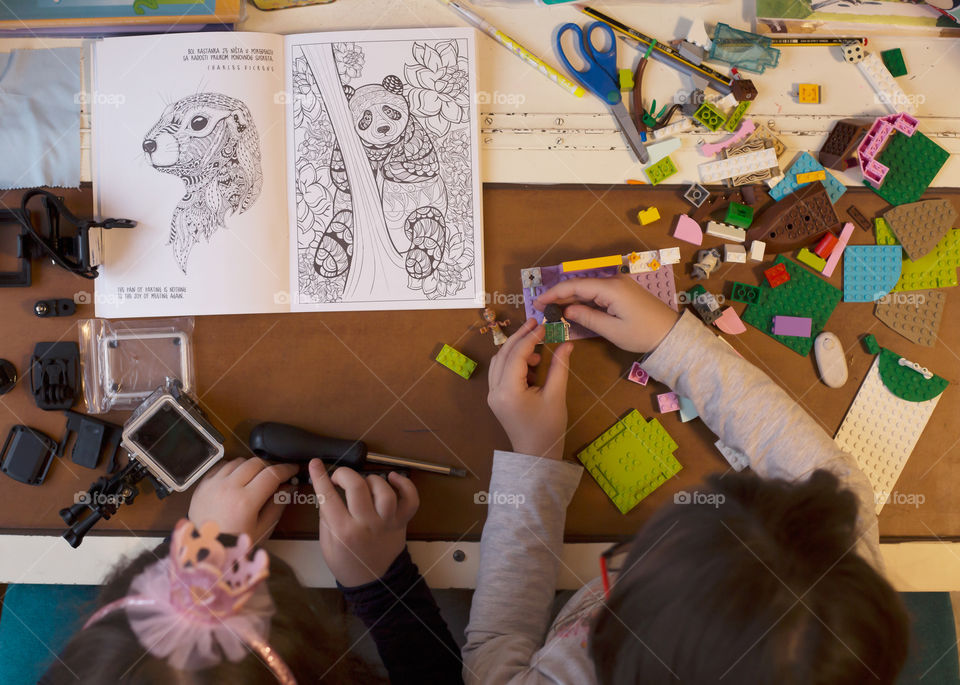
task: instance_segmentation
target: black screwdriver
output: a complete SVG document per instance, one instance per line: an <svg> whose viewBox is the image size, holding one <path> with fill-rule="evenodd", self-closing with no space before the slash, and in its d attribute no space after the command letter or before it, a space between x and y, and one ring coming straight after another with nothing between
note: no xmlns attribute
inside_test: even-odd
<svg viewBox="0 0 960 685"><path fill-rule="evenodd" d="M345 466L359 470L367 463L419 470L446 475L466 477L466 470L430 462L385 455L369 452L364 442L325 437L291 425L274 422L267 422L256 425L250 434L249 446L256 455L268 460L292 463L307 463L316 457L331 466Z"/></svg>

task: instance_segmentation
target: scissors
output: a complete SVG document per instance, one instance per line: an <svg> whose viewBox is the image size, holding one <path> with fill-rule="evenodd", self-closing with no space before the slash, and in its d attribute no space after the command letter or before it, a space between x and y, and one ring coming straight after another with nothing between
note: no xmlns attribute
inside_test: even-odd
<svg viewBox="0 0 960 685"><path fill-rule="evenodd" d="M629 146L641 163L646 164L649 160L649 155L643 144L638 130L622 101L617 64L617 45L612 28L599 20L588 25L585 29L574 23L567 23L561 26L556 36L556 48L562 61L574 79L586 89L604 101L617 123ZM562 42L563 35L568 31L572 31L578 35L576 41L581 56L586 63L587 68L582 71L574 68L565 54ZM593 46L592 35L598 28L602 31L609 46L606 50L598 50Z"/></svg>

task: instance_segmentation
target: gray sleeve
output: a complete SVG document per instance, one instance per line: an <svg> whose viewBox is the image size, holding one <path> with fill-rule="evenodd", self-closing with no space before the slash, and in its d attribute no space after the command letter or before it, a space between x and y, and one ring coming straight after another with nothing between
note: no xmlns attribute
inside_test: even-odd
<svg viewBox="0 0 960 685"><path fill-rule="evenodd" d="M742 358L730 347L726 345L691 313L687 311L653 353L642 362L642 366L651 376L692 401L705 424L726 444L748 455L751 467L759 476L792 480L804 479L817 469L831 470L859 500L858 552L877 569L882 571L873 487L852 456L841 450L823 428L762 371Z"/></svg>
<svg viewBox="0 0 960 685"><path fill-rule="evenodd" d="M536 682L539 678L530 668L532 657L543 645L555 592L567 508L584 470L577 464L514 453L496 451L488 496L488 513L481 540L478 577L466 633L467 642L462 651L465 682L472 683Z"/></svg>

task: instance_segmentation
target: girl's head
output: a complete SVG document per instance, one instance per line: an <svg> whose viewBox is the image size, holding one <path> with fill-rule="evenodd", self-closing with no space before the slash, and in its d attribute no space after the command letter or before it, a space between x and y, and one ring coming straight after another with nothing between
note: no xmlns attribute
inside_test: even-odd
<svg viewBox="0 0 960 685"><path fill-rule="evenodd" d="M263 581L265 552L252 557L252 562L233 559L227 550L222 574L212 574L222 586L243 587L243 574L262 581L248 584L249 592L240 612L217 612L218 620L208 623L191 621L190 615L203 616L202 612L184 611L195 592L177 593L187 587L194 591L203 581L195 574L189 583L173 581L162 587L173 562L193 540L195 558L209 559L219 551L215 533L206 541L185 522L180 522L171 542L143 554L107 580L98 602L100 609L126 597L160 597L163 611L120 608L108 611L74 636L45 676L44 684L181 684L222 683L276 685L279 673L287 667L299 683L345 683L375 680L349 652L343 639L345 629L337 630L331 617L320 608L315 591L302 587L290 567L277 559L269 560L269 574ZM234 637L257 625L253 638L262 637L284 664L271 670L265 662L266 653L259 653ZM220 638L236 641L237 661L225 656L219 646L201 647L213 634L201 626L221 631ZM217 605L206 596L197 607ZM228 601L220 605L234 607L229 595L220 596ZM183 663L193 665L180 667L177 655Z"/></svg>
<svg viewBox="0 0 960 685"><path fill-rule="evenodd" d="M905 661L908 647L908 619L901 600L889 583L856 552L858 503L852 492L840 489L836 476L819 470L800 484L761 478L749 473L711 477L699 502L669 506L655 515L636 535L607 603L596 619L589 644L600 683L683 683L687 685L722 682L762 685L893 683Z"/></svg>

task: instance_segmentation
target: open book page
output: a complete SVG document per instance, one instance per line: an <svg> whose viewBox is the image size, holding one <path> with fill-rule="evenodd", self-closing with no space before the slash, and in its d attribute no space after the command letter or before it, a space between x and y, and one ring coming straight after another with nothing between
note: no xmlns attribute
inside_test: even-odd
<svg viewBox="0 0 960 685"><path fill-rule="evenodd" d="M478 125L473 94L476 90L475 32L471 29L452 28L325 33L287 36L288 90L292 93L287 126L288 196L290 220L291 309L295 311L454 308L479 306L483 301L482 225L478 171Z"/></svg>
<svg viewBox="0 0 960 685"><path fill-rule="evenodd" d="M102 273L95 282L96 314L102 317L128 317L289 311L288 225L285 176L284 61L282 36L248 33L202 33L106 39L96 46L93 82L93 146L95 193L99 215L137 220L137 228L104 231Z"/></svg>

